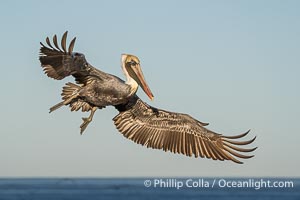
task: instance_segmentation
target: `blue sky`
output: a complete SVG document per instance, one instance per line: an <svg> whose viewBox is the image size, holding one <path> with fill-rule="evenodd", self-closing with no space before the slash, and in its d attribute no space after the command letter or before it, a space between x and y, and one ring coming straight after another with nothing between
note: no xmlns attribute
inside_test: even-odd
<svg viewBox="0 0 300 200"><path fill-rule="evenodd" d="M1 45L1 104L0 177L80 176L115 177L142 176L282 176L300 177L300 161L299 154L300 129L298 123L300 112L299 73L300 53L300 1L135 1L0 1ZM70 38L76 36L75 51L84 53L89 62L101 70L124 78L120 65L120 57L123 52L136 55L140 58L146 79L155 97L154 101L150 103L142 91L138 91L138 95L153 106L168 110L187 113L202 121L211 123L208 128L222 134L233 135L252 129L249 137L258 136L255 144L260 148L255 151L255 158L245 161L245 165L238 165L231 162L219 162L206 159L197 159L145 148L126 139L115 129L112 119L118 112L113 108L107 108L96 112L94 119L82 137L79 133L81 118L89 114L80 112L72 113L65 107L49 115L48 108L60 101L61 87L73 78L56 81L48 78L43 73L38 60L39 42L55 33L60 37L68 29Z"/></svg>

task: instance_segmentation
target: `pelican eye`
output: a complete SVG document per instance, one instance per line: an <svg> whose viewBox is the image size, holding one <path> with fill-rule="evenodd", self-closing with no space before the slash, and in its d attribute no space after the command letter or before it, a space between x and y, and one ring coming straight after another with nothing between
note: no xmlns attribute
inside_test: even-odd
<svg viewBox="0 0 300 200"><path fill-rule="evenodd" d="M136 66L138 64L134 61L132 61L129 63L133 66Z"/></svg>

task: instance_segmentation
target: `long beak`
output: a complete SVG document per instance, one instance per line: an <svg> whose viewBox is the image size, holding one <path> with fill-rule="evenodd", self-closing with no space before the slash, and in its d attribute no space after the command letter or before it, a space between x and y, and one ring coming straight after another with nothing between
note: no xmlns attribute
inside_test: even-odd
<svg viewBox="0 0 300 200"><path fill-rule="evenodd" d="M134 72L136 76L136 80L139 85L140 85L143 90L152 101L154 97L147 83L146 82L140 66L138 63L135 67L131 68Z"/></svg>

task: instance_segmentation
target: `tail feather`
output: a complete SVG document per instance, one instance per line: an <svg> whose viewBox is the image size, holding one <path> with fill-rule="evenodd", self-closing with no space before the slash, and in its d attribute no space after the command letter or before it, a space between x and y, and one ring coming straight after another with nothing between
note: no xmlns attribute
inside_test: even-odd
<svg viewBox="0 0 300 200"><path fill-rule="evenodd" d="M80 91L82 88L80 86L69 82L64 86L61 94L64 101L66 101L71 98L75 95L78 95ZM83 113L91 110L92 108L92 106L88 103L84 101L84 100L80 98L75 98L77 99L73 99L69 104L71 111L77 111L81 109Z"/></svg>
<svg viewBox="0 0 300 200"><path fill-rule="evenodd" d="M80 91L82 88L80 86L69 82L64 86L61 94L63 101L55 105L50 108L50 113L64 105L69 105L72 112L73 111L77 111L81 109L83 111L81 112L86 112L92 110L93 106L87 102L79 96ZM103 107L99 107L97 108L101 108Z"/></svg>
<svg viewBox="0 0 300 200"><path fill-rule="evenodd" d="M48 110L50 110L49 113L50 113L63 106L64 104L65 106L64 102L65 101L61 102L53 106Z"/></svg>
<svg viewBox="0 0 300 200"><path fill-rule="evenodd" d="M63 90L61 94L63 101L55 105L50 108L50 113L63 106L63 105L67 105L69 104L71 108L71 111L80 109L76 107L78 107L78 101L80 101L82 100L78 98L81 87L75 84L71 83L67 83L66 86L63 87Z"/></svg>
<svg viewBox="0 0 300 200"><path fill-rule="evenodd" d="M81 87L75 84L68 82L63 88L61 95L63 100L67 100L68 99L72 96L78 93L81 89Z"/></svg>

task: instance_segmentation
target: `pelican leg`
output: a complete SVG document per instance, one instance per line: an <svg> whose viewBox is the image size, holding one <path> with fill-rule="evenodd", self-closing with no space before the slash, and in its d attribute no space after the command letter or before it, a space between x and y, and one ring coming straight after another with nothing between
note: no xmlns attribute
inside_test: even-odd
<svg viewBox="0 0 300 200"><path fill-rule="evenodd" d="M92 107L91 113L90 114L88 118L82 118L83 122L80 127L81 131L80 129L80 134L83 134L84 130L87 128L88 124L92 121L93 117L94 114L97 109L97 107Z"/></svg>

